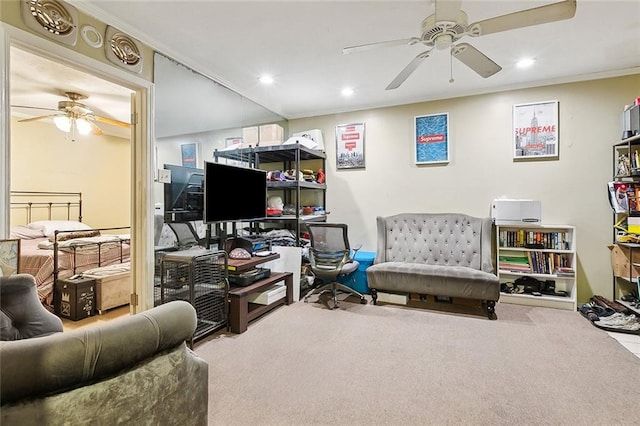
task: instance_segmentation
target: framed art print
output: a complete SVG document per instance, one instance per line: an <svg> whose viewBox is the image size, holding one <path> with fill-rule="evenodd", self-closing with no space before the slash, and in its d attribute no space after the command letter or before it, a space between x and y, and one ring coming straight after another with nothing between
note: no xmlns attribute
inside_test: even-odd
<svg viewBox="0 0 640 426"><path fill-rule="evenodd" d="M181 144L181 150L182 166L196 168L198 163L197 152L197 143L192 143L188 144Z"/></svg>
<svg viewBox="0 0 640 426"><path fill-rule="evenodd" d="M0 276L7 276L19 273L20 247L20 239L4 239L0 241Z"/></svg>
<svg viewBox="0 0 640 426"><path fill-rule="evenodd" d="M559 143L558 132L558 101L549 101L530 103L516 104L513 108L513 155L514 159L527 159L558 158L558 152Z"/></svg>
<svg viewBox="0 0 640 426"><path fill-rule="evenodd" d="M345 124L336 126L336 151L337 169L356 168L365 168L365 162L364 148L365 138L365 123L354 123L352 124Z"/></svg>
<svg viewBox="0 0 640 426"><path fill-rule="evenodd" d="M430 115L416 116L414 122L414 155L416 164L428 164L449 163L449 126L448 113L440 113Z"/></svg>

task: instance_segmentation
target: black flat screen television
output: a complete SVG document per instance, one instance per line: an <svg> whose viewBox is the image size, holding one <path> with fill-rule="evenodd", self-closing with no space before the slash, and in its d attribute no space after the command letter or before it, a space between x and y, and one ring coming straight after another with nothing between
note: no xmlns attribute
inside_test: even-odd
<svg viewBox="0 0 640 426"><path fill-rule="evenodd" d="M205 178L204 219L205 223L211 223L241 221L248 221L266 218L267 193L266 182L266 171L257 169L229 165L205 161Z"/></svg>
<svg viewBox="0 0 640 426"><path fill-rule="evenodd" d="M204 214L204 169L202 169L165 164L163 169L171 171L171 183L164 183L164 194L165 222L169 223L199 220L203 220Z"/></svg>

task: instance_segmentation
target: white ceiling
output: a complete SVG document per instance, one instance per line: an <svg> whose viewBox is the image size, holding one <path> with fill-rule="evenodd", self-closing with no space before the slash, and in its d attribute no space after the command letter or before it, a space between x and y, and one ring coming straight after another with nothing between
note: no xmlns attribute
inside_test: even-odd
<svg viewBox="0 0 640 426"><path fill-rule="evenodd" d="M463 38L501 66L503 70L486 80L456 60L451 60L448 50L434 51L397 90L384 90L390 81L419 53L425 50L423 45L391 47L342 55L342 47L421 36L421 20L434 12L433 0L402 1L294 1L82 0L68 0L79 9L116 27L155 49L289 119L507 90L640 72L640 0L578 0L575 18L473 38ZM123 88L101 91L102 83L82 84L84 76L66 74L64 87L59 83L60 71L48 65L33 72L35 64L25 64L23 69L12 59L12 103L28 104L29 91L45 89L50 96L49 108L63 98L54 95L55 88L67 90L74 85L90 94L86 104L112 118L128 122L129 102L121 108L110 102L123 93ZM462 0L462 7L471 22L547 4L554 1L510 1ZM537 61L533 68L526 70L515 69L515 62L523 56L534 56ZM257 78L260 73L271 73L276 83L268 88L260 85ZM347 100L339 93L344 86L352 86L356 93ZM640 95L640 88L629 88L629 101ZM175 108L185 110L182 102L166 102ZM23 74L20 83L13 84L17 72ZM448 83L452 71L454 82Z"/></svg>
<svg viewBox="0 0 640 426"><path fill-rule="evenodd" d="M386 91L385 87L417 54L424 50L424 46L400 46L343 55L341 49L347 46L419 36L421 21L435 10L431 0L357 1L318 0L314 1L211 1L165 0L159 1L86 0L70 2L171 57L218 80L229 87L287 118L292 118L455 97L601 76L640 72L640 0L578 0L576 14L572 19L477 37L464 39L502 66L502 71L485 80L458 61L452 60L454 83L450 83L450 57L447 51L436 51L396 90ZM462 7L471 22L546 4L554 1L510 1L462 0ZM537 58L536 66L526 71L517 70L514 65L523 55ZM267 89L258 83L257 76L265 72L273 74L277 83ZM340 96L342 86L354 86L355 96L346 100ZM638 91L630 90L630 100L638 95Z"/></svg>

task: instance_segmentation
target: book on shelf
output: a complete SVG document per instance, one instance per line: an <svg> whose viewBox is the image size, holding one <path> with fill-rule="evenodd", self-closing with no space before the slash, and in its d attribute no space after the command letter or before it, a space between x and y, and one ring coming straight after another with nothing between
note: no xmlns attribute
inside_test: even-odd
<svg viewBox="0 0 640 426"><path fill-rule="evenodd" d="M555 272L556 275L559 276L575 276L575 272L573 268L567 267L558 267Z"/></svg>

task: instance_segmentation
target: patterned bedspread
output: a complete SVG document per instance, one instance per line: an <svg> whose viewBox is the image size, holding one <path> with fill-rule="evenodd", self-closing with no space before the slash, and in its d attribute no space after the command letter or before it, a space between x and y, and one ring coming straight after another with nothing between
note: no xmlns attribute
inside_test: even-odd
<svg viewBox="0 0 640 426"><path fill-rule="evenodd" d="M67 240L64 247L59 247L58 262L58 279L63 279L92 268L130 261L130 241L114 243L103 243L90 246L84 245L76 250L70 248L72 240ZM34 275L40 300L47 306L52 307L53 303L54 265L54 253L52 248L39 248L39 246L49 246L48 239L46 237L33 239L22 239L20 250L20 272Z"/></svg>

